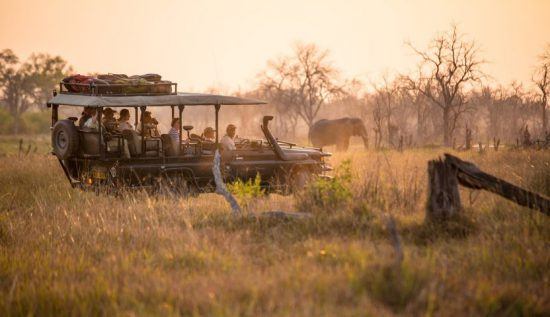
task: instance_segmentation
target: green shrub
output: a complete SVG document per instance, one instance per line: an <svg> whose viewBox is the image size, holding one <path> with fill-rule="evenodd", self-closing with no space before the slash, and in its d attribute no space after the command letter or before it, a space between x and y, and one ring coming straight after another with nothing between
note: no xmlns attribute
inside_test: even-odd
<svg viewBox="0 0 550 317"><path fill-rule="evenodd" d="M13 129L14 119L11 115L6 109L2 108L0 108L0 134L5 134L12 133Z"/></svg>
<svg viewBox="0 0 550 317"><path fill-rule="evenodd" d="M350 160L344 160L336 170L334 178L322 178L316 179L308 184L302 193L297 194L297 205L299 210L307 210L316 209L320 211L326 210L327 211L344 206L352 201L351 181L352 177Z"/></svg>
<svg viewBox="0 0 550 317"><path fill-rule="evenodd" d="M229 191L236 196L239 201L246 206L252 199L260 197L265 196L265 190L261 186L261 177L259 172L254 179L255 180L250 179L245 182L239 179L232 183L227 185Z"/></svg>
<svg viewBox="0 0 550 317"><path fill-rule="evenodd" d="M50 115L48 111L40 111L36 112L26 112L22 114L21 119L21 131L28 134L33 134L48 133L51 123L51 119Z"/></svg>

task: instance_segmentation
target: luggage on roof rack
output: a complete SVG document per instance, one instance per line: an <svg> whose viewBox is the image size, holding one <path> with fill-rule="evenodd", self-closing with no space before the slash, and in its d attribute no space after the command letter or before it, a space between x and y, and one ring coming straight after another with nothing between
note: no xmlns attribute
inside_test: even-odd
<svg viewBox="0 0 550 317"><path fill-rule="evenodd" d="M154 95L177 94L177 84L170 81L162 80L161 75L155 74L136 75L130 76L123 74L101 74L95 77L77 74L63 79L60 84L60 93L66 93L94 95Z"/></svg>

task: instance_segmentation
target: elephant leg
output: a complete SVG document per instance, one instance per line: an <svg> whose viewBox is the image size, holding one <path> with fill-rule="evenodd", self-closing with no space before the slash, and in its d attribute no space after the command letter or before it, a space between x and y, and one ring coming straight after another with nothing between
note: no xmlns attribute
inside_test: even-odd
<svg viewBox="0 0 550 317"><path fill-rule="evenodd" d="M349 147L349 138L347 139L339 139L336 145L337 145L337 151L347 151Z"/></svg>
<svg viewBox="0 0 550 317"><path fill-rule="evenodd" d="M343 151L347 151L349 147L349 138L347 139L345 139L343 143Z"/></svg>

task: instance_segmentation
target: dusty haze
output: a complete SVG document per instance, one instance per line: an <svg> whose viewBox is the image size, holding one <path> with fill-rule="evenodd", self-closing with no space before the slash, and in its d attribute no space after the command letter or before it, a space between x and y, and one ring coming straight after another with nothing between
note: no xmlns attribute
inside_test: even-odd
<svg viewBox="0 0 550 317"><path fill-rule="evenodd" d="M297 41L312 42L331 51L331 59L346 78L355 77L365 81L376 81L384 71L406 72L415 65L416 58L404 44L408 39L422 48L436 32L447 30L451 22L458 24L461 30L481 44L483 57L490 62L484 67L493 80L504 84L517 80L528 83L538 55L550 38L550 1L383 1L272 1L115 1L4 1L0 2L0 48L10 48L23 58L34 52L46 52L63 56L80 72L159 73L179 83L185 90L200 91L214 86L225 90L246 89L253 85L256 75L270 58L290 51L291 45Z"/></svg>

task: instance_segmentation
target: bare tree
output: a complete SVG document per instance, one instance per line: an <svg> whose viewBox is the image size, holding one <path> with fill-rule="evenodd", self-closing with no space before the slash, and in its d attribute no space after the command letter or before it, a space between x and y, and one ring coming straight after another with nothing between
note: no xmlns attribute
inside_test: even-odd
<svg viewBox="0 0 550 317"><path fill-rule="evenodd" d="M483 75L480 68L484 61L479 58L476 42L468 41L457 31L457 27L453 26L450 31L436 37L424 52L408 44L421 59L419 73L417 78L409 78L410 86L423 94L442 110L442 119L443 141L446 146L452 145L453 134L458 120L464 112L468 110L466 97L464 93L465 86L479 81Z"/></svg>
<svg viewBox="0 0 550 317"><path fill-rule="evenodd" d="M544 54L540 56L541 63L535 71L532 79L536 86L539 91L538 92L540 99L541 118L542 124L542 131L544 135L548 131L547 126L547 116L546 109L547 105L548 95L550 91L550 44Z"/></svg>
<svg viewBox="0 0 550 317"><path fill-rule="evenodd" d="M36 105L44 104L51 94L56 85L70 69L62 58L58 56L53 57L46 54L32 54L25 63L20 64L17 56L11 50L7 49L0 52L0 83L3 100L14 120L13 133L19 133L20 115L33 106Z"/></svg>
<svg viewBox="0 0 550 317"><path fill-rule="evenodd" d="M267 91L273 98L272 102L279 104L283 111L290 111L300 118L310 127L314 122L321 107L327 103L334 97L342 93L343 89L335 83L339 73L328 61L328 51L321 51L315 44L297 44L294 49L294 55L286 56L274 61L269 61L267 69L259 75L261 89Z"/></svg>
<svg viewBox="0 0 550 317"><path fill-rule="evenodd" d="M373 128L375 133L375 137L374 144L375 149L381 149L381 142L383 138L383 110L384 106L382 101L379 95L377 95L372 98L374 102L373 103L373 111L372 111L374 127Z"/></svg>
<svg viewBox="0 0 550 317"><path fill-rule="evenodd" d="M374 88L376 92L375 97L376 106L374 110L373 115L375 122L378 121L377 128L378 137L382 140L382 121L386 121L384 123L387 136L387 146L394 146L396 127L393 122L393 115L397 105L396 99L399 90L399 86L397 80L390 80L386 74L382 77L382 85L373 84Z"/></svg>

